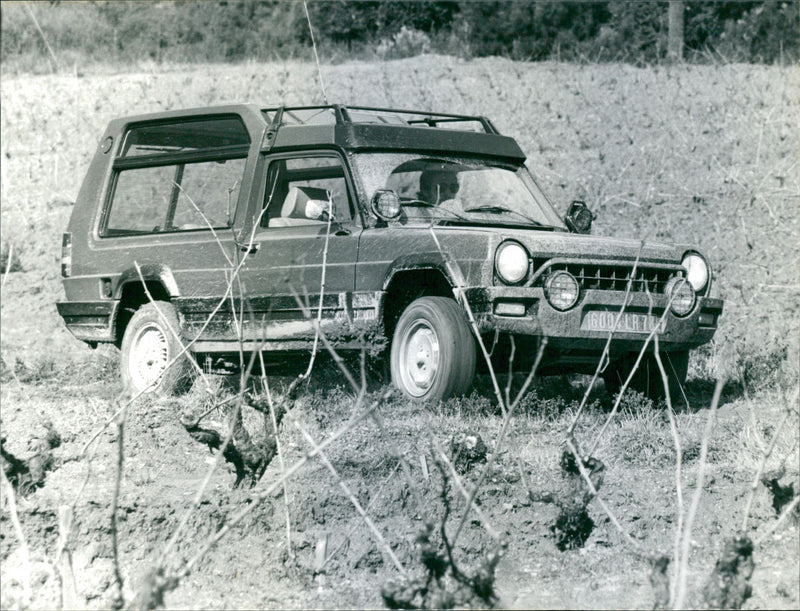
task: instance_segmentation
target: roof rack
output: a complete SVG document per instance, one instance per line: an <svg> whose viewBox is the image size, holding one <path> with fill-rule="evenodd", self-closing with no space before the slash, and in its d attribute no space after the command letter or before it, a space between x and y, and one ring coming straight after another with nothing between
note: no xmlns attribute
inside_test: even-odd
<svg viewBox="0 0 800 611"><path fill-rule="evenodd" d="M311 125L367 123L401 126L424 127L499 134L498 131L488 118L481 116L473 116L376 107L333 105L280 107L262 109L267 121L274 124L277 118L278 124L274 128L284 125Z"/></svg>

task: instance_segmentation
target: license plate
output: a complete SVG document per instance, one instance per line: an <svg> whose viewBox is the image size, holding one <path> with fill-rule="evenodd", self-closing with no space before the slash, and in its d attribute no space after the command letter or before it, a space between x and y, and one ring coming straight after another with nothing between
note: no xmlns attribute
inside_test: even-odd
<svg viewBox="0 0 800 611"><path fill-rule="evenodd" d="M654 315L624 312L615 327L615 323L619 313L612 311L589 311L585 315L581 325L581 329L587 331L609 332L613 330L626 333L650 333L659 325L660 317ZM658 332L663 334L665 325L662 321Z"/></svg>

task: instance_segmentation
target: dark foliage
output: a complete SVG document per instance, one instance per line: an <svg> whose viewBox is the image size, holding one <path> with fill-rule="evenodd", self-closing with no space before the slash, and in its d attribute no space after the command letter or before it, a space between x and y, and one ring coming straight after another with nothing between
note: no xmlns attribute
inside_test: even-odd
<svg viewBox="0 0 800 611"><path fill-rule="evenodd" d="M649 579L655 595L653 609L668 609L670 594L670 585L669 576L667 572L670 562L670 558L664 555L660 555L649 558L649 562L651 567Z"/></svg>
<svg viewBox="0 0 800 611"><path fill-rule="evenodd" d="M485 463L487 458L487 447L479 434L467 434L461 433L451 438L450 443L451 460L457 472L462 474L467 472L475 465L479 463Z"/></svg>
<svg viewBox="0 0 800 611"><path fill-rule="evenodd" d="M496 568L506 549L506 542L499 542L483 556L472 575L468 574L455 563L453 542L447 537L446 526L451 510L449 492L449 473L442 461L434 460L442 478L440 497L444 511L437 529L431 521L424 522L416 537L420 563L424 568L424 576L408 577L386 583L381 590L381 595L386 606L391 609L441 609L464 608L493 608L497 601L497 596L494 588Z"/></svg>
<svg viewBox="0 0 800 611"><path fill-rule="evenodd" d="M317 42L332 55L370 56L380 41L388 40L403 28L419 31L430 37L432 51L480 56L501 55L523 60L627 61L637 63L659 62L667 58L667 2L631 2L624 0L597 2L544 2L500 0L481 2L435 2L431 1L359 2L311 0L307 3ZM32 11L56 57L79 56L88 61L136 62L141 60L198 62L309 57L310 36L303 5L297 1L243 0L224 2L183 1L167 2L37 3L32 7L11 3L3 8L2 60L45 69L52 67L52 58L30 15ZM796 62L800 54L800 8L798 0L770 0L758 2L684 2L684 56L690 61Z"/></svg>
<svg viewBox="0 0 800 611"><path fill-rule="evenodd" d="M564 485L556 491L544 493L529 490L529 497L533 502L552 503L559 507L560 512L551 530L554 534L557 548L562 551L583 547L594 529L594 522L588 514L587 508L594 495L580 473L580 469L574 455L568 450L563 451L560 463ZM587 471L595 491L601 487L604 477L605 465L600 461L592 457L582 459L583 468Z"/></svg>
<svg viewBox="0 0 800 611"><path fill-rule="evenodd" d="M764 473L761 478L761 483L769 490L772 495L772 505L777 515L780 515L784 507L792 501L795 495L794 482L781 482L784 476L784 469L778 469L780 470Z"/></svg>
<svg viewBox="0 0 800 611"><path fill-rule="evenodd" d="M703 591L704 598L708 608L717 609L740 609L744 603L752 594L752 588L749 582L754 570L753 549L753 542L746 535L737 535L726 540L722 553Z"/></svg>
<svg viewBox="0 0 800 611"><path fill-rule="evenodd" d="M21 459L8 451L3 447L6 442L5 436L0 437L0 466L3 470L8 480L20 495L25 496L44 485L47 472L54 468L55 460L51 451L60 446L62 439L51 423L44 422L45 433L44 437L32 437L27 444L27 458Z"/></svg>
<svg viewBox="0 0 800 611"><path fill-rule="evenodd" d="M242 423L241 410L234 410L232 417L232 433L230 441L222 448L223 458L234 466L237 473L233 488L251 488L260 480L269 464L277 453L277 444L270 420L269 406L264 398L252 396L248 396L248 406L261 413L264 421L264 439L255 442ZM208 447L210 451L220 449L227 436L227 428L216 422L201 425L203 418L199 418L189 409L181 415L181 422L185 429L194 440ZM287 409L280 404L275 407L276 422L279 426Z"/></svg>

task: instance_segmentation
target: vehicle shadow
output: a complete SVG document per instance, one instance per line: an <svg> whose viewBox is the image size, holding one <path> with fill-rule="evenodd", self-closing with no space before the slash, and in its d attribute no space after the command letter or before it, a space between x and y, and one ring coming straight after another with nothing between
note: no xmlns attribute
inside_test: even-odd
<svg viewBox="0 0 800 611"><path fill-rule="evenodd" d="M709 407L713 398L716 380L712 379L690 379L684 385L684 390L690 406L689 411L695 412ZM744 389L742 385L739 381L729 380L724 384L720 397L718 408L733 402L744 396Z"/></svg>

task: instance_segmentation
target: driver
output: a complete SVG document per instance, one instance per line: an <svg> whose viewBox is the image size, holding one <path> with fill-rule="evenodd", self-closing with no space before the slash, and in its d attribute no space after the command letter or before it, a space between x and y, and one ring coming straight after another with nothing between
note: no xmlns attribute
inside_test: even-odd
<svg viewBox="0 0 800 611"><path fill-rule="evenodd" d="M418 198L431 204L437 205L445 201L454 199L459 191L458 173L452 170L439 168L435 170L424 170L420 176Z"/></svg>

